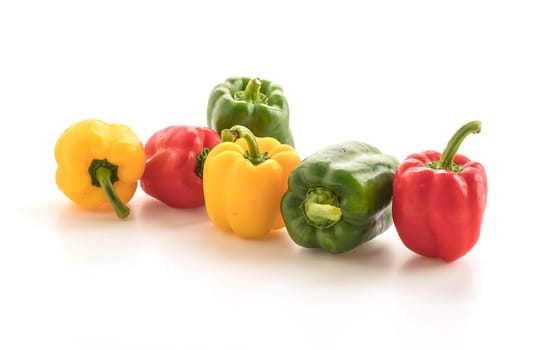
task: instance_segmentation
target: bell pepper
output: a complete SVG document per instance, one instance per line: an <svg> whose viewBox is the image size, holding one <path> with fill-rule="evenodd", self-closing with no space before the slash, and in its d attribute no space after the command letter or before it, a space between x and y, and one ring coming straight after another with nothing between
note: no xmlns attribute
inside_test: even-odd
<svg viewBox="0 0 543 350"><path fill-rule="evenodd" d="M290 145L282 144L274 138L268 137L257 138L244 126L237 125L222 131L222 137L224 141L211 150L204 164L203 185L206 211L211 222L219 228L225 231L231 231L243 238L260 238L275 230L283 228L284 224L280 211L280 201L287 188L288 175L294 166L300 162L300 158L294 149Z"/></svg>
<svg viewBox="0 0 543 350"><path fill-rule="evenodd" d="M368 144L356 141L348 141L326 147L304 159L290 174L287 191L282 199L281 209L288 233L294 242L303 247L310 248L321 248L330 253L344 253L372 239L385 231L392 225L391 210L392 188L394 174L399 162L395 157L383 153L378 149Z"/></svg>
<svg viewBox="0 0 543 350"><path fill-rule="evenodd" d="M128 216L130 211L126 204L133 196L137 188L137 183L144 171L145 165L145 157L143 145L137 135L128 126L120 124L109 124L103 121L95 119L86 119L69 126L60 136L55 145L55 158L58 166L56 172L56 183L59 189L70 199L82 208L90 210L98 210L109 207L113 208L118 218L124 218Z"/></svg>
<svg viewBox="0 0 543 350"><path fill-rule="evenodd" d="M226 80L213 88L208 99L207 116L207 126L219 132L235 125L244 125L257 137L273 137L281 143L294 146L294 140L289 125L289 106L281 86L268 80L262 80L258 78L251 79L246 77L234 77Z"/></svg>
<svg viewBox="0 0 543 350"><path fill-rule="evenodd" d="M486 205L488 188L485 170L481 164L456 153L467 135L481 132L481 122L473 121L462 126L452 137L442 153L435 151L425 151L409 155L399 167L394 180L393 215L394 224L401 240L407 248L420 255L428 257L437 257L449 262L457 260L471 250L479 239L483 216Z"/></svg>
<svg viewBox="0 0 543 350"><path fill-rule="evenodd" d="M145 144L146 166L140 184L144 192L170 206L176 208L192 208L202 206L204 202L202 179L204 162L209 151L221 141L219 134L210 128L193 126L169 126L154 133Z"/></svg>

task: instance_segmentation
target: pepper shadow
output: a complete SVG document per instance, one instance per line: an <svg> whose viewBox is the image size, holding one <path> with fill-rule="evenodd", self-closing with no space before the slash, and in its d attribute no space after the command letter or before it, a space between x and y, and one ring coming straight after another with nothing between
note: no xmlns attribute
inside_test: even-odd
<svg viewBox="0 0 543 350"><path fill-rule="evenodd" d="M277 271L283 271L290 276L294 276L296 281L312 284L324 284L354 281L358 283L369 279L382 278L394 272L392 268L395 263L393 251L387 242L378 240L367 242L352 250L341 254L331 254L319 248L307 248L297 245L290 237L284 228L271 233L264 238L251 240L241 238L229 231L223 231L209 224L206 246L215 260L223 266L231 268L251 266L265 270L270 267L270 273Z"/></svg>
<svg viewBox="0 0 543 350"><path fill-rule="evenodd" d="M317 280L324 281L331 283L344 283L350 280L358 282L376 281L388 279L392 275L396 261L393 250L388 241L377 238L348 251L340 254L332 254L318 248L311 249L303 248L298 249L298 260L303 262L306 267L306 272L310 272L308 276Z"/></svg>
<svg viewBox="0 0 543 350"><path fill-rule="evenodd" d="M215 227L210 221L206 228L207 233L206 238L206 245L209 251L216 259L220 259L229 264L282 264L287 262L292 256L293 245L284 229L274 230L264 237L253 239L249 239L241 238L233 232L222 230Z"/></svg>
<svg viewBox="0 0 543 350"><path fill-rule="evenodd" d="M91 211L83 209L72 203L55 205L56 213L56 218L57 228L62 232L72 232L95 231L105 227L111 228L120 225L130 226L136 221L132 208L129 216L123 219L119 219L113 210L104 209L104 210Z"/></svg>
<svg viewBox="0 0 543 350"><path fill-rule="evenodd" d="M414 291L428 295L455 298L463 298L468 297L474 294L478 286L474 264L474 261L466 257L460 259L452 262L447 262L437 258L432 258L415 255L411 255L400 267L397 278L397 282Z"/></svg>
<svg viewBox="0 0 543 350"><path fill-rule="evenodd" d="M146 226L149 225L149 229L173 229L179 232L181 227L184 231L187 228L204 223L209 220L208 219L204 206L193 208L176 208L169 206L162 202L153 198L143 198L140 201L136 214L141 223Z"/></svg>
<svg viewBox="0 0 543 350"><path fill-rule="evenodd" d="M134 261L141 257L147 247L138 230L139 221L135 204L129 204L131 212L127 218L119 219L112 210L100 211L88 211L80 208L72 203L57 206L55 221L56 229L56 239L60 248L59 253L66 265L81 271L98 271L109 267L122 265L126 261Z"/></svg>

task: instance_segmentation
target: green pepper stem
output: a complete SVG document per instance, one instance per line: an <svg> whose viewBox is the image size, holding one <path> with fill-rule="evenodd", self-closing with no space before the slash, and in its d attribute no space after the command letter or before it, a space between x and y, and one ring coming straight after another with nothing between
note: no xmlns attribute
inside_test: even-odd
<svg viewBox="0 0 543 350"><path fill-rule="evenodd" d="M267 103L267 96L260 92L262 85L262 80L259 78L252 78L247 84L244 90L235 92L234 98L238 100L243 100L247 102L254 103Z"/></svg>
<svg viewBox="0 0 543 350"><path fill-rule="evenodd" d="M457 130L455 134L451 138L448 143L441 155L441 157L439 161L428 164L431 168L438 169L443 169L458 172L462 169L460 167L454 164L454 159L458 151L460 146L464 140L469 134L473 134L481 132L481 121L472 121L465 124Z"/></svg>
<svg viewBox="0 0 543 350"><path fill-rule="evenodd" d="M224 129L221 133L222 142L226 141L235 142L237 139L242 138L246 141L248 146L248 150L246 154L246 158L251 161L253 165L257 165L263 162L268 159L267 155L260 153L258 144L256 138L249 128L241 125L235 125L228 129Z"/></svg>
<svg viewBox="0 0 543 350"><path fill-rule="evenodd" d="M306 210L306 215L314 221L333 221L337 222L341 217L342 212L341 208L328 204L321 204L313 202L310 202L305 205Z"/></svg>
<svg viewBox="0 0 543 350"><path fill-rule="evenodd" d="M203 176L203 170L205 161L210 151L210 149L206 147L204 147L201 152L197 155L196 159L196 163L195 172L198 177L202 178Z"/></svg>
<svg viewBox="0 0 543 350"><path fill-rule="evenodd" d="M311 189L307 194L301 205L301 208L307 222L312 225L324 229L332 226L341 220L342 216L342 211L339 205L339 201L334 193L324 188L319 187Z"/></svg>
<svg viewBox="0 0 543 350"><path fill-rule="evenodd" d="M245 100L251 102L259 102L260 89L262 85L262 81L258 78L254 78L249 81L245 89Z"/></svg>
<svg viewBox="0 0 543 350"><path fill-rule="evenodd" d="M126 218L130 213L129 209L120 199L114 189L111 179L112 174L112 170L106 167L98 167L95 172L96 178L100 184L100 186L103 190L106 197L110 203L114 210L116 214L119 218Z"/></svg>

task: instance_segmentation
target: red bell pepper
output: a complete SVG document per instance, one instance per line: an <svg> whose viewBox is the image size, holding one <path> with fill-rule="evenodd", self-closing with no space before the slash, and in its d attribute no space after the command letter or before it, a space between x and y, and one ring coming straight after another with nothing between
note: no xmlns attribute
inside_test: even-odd
<svg viewBox="0 0 543 350"><path fill-rule="evenodd" d="M463 256L472 249L479 239L483 216L487 199L487 179L485 169L481 164L456 153L467 134L480 132L481 126L480 121L473 121L464 125L453 135L442 154L435 151L427 151L409 155L397 169L393 183L392 215L395 227L404 245L417 254L428 257L438 257L449 263Z"/></svg>
<svg viewBox="0 0 543 350"><path fill-rule="evenodd" d="M139 182L144 192L172 207L179 208L192 208L202 206L204 202L202 179L203 165L208 152L221 141L220 135L215 131L207 127L187 126L170 126L154 133L148 140L145 145L146 164L144 173Z"/></svg>

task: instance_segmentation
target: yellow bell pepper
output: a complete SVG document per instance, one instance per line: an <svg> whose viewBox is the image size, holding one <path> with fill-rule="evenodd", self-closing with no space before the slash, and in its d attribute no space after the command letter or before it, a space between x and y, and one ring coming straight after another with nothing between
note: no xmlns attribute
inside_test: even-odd
<svg viewBox="0 0 543 350"><path fill-rule="evenodd" d="M119 124L109 124L103 121L95 119L86 119L69 126L58 139L55 146L55 158L58 166L56 172L56 183L59 189L70 199L82 208L90 210L100 210L111 206L119 218L124 218L128 216L130 211L126 204L133 196L137 188L137 183L144 171L145 165L145 155L142 143L134 131L125 125Z"/></svg>
<svg viewBox="0 0 543 350"><path fill-rule="evenodd" d="M225 231L231 231L243 238L260 238L275 230L283 228L284 223L280 210L280 201L288 186L288 178L291 171L301 161L293 146L282 144L273 137L255 137L249 129L243 126L237 125L222 131L223 142L214 147L208 155L204 164L203 183L205 206L210 221L219 228Z"/></svg>

